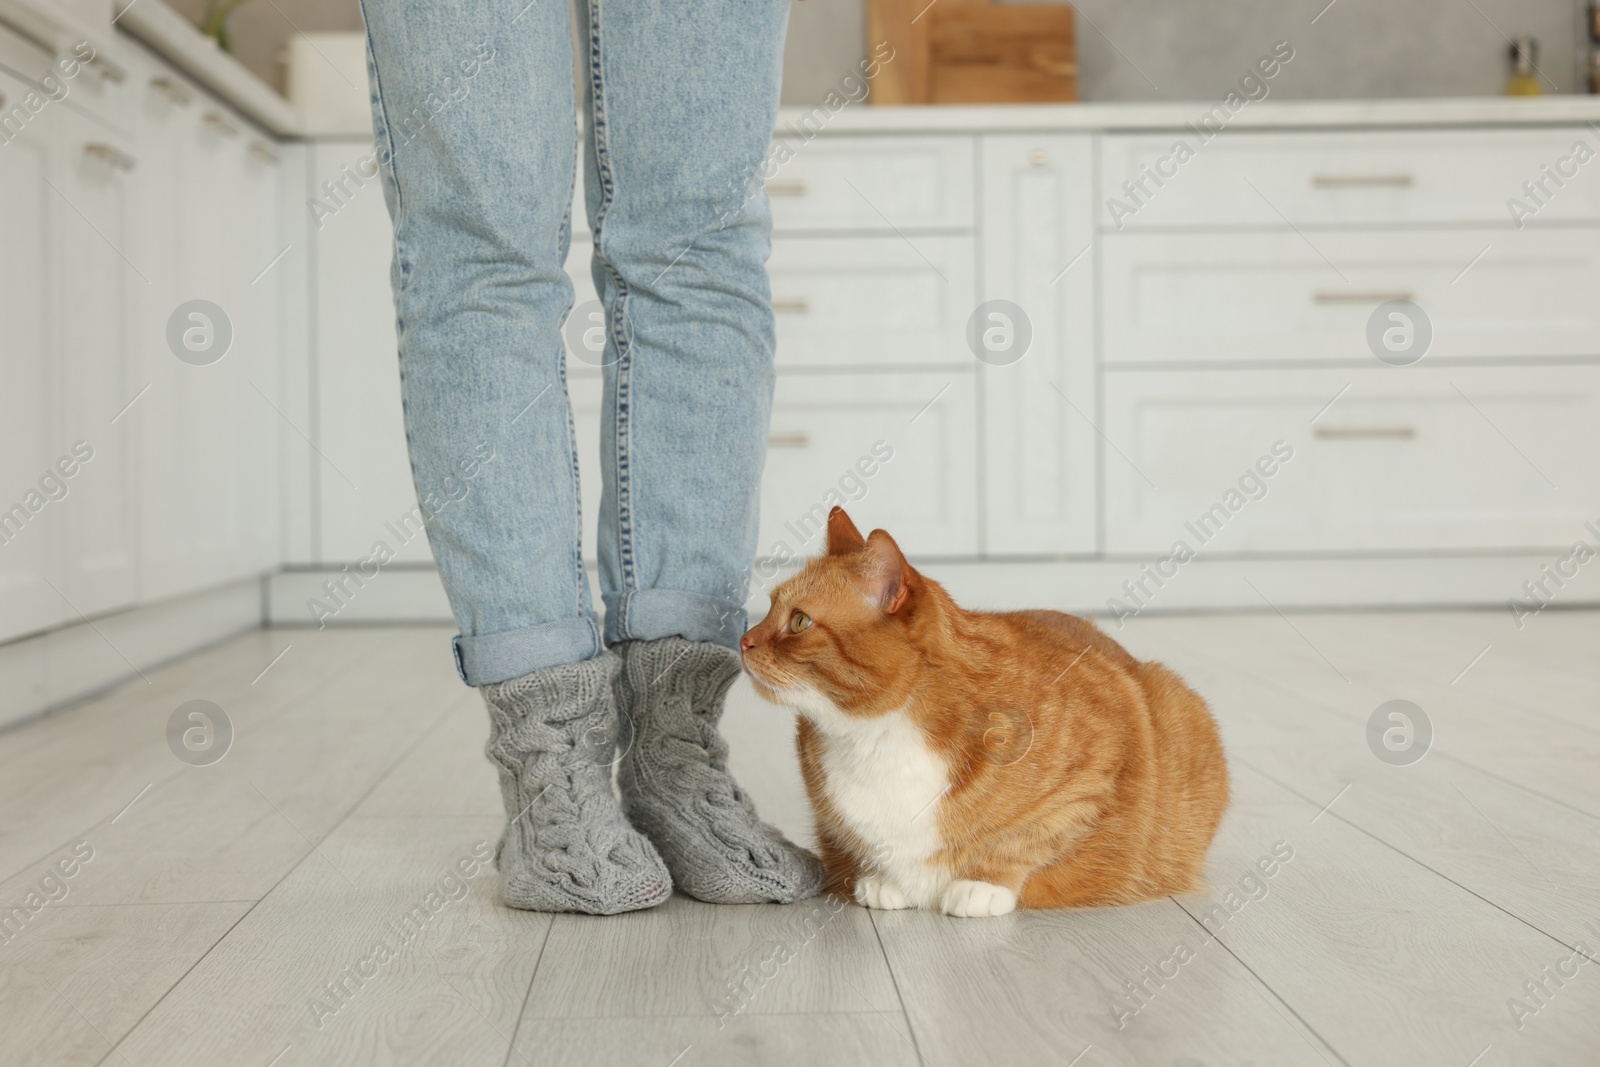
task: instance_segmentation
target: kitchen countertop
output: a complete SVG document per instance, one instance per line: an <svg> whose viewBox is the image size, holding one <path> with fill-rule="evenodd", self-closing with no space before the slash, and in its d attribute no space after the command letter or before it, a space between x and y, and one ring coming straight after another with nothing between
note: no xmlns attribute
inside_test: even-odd
<svg viewBox="0 0 1600 1067"><path fill-rule="evenodd" d="M890 133L1074 131L1095 132L1177 131L1199 121L1218 101L1121 102L1056 105L983 105L876 107L850 101L831 114L825 106L780 109L777 134L793 138L806 128L832 135L868 135ZM1590 125L1600 123L1600 96L1567 94L1528 98L1430 98L1251 102L1225 122L1229 129L1422 128L1503 126ZM105 0L111 4L116 28L131 34L280 138L308 137L305 124L287 100L226 53L220 51L188 21L160 0ZM36 22L50 7L39 0L0 0L0 18L20 26L25 18ZM331 139L370 139L371 127L363 118L329 129L318 129L314 137Z"/></svg>
<svg viewBox="0 0 1600 1067"><path fill-rule="evenodd" d="M285 98L196 28L190 21L159 0L112 0L116 27L133 36L279 138L297 137L303 128L298 114Z"/></svg>
<svg viewBox="0 0 1600 1067"><path fill-rule="evenodd" d="M824 107L779 109L777 136L791 140L807 129L831 136L906 133L1141 132L1179 131L1200 120L1213 104L1193 101L1149 103L1127 102L1060 105L959 105L875 107L854 102L830 115ZM1226 122L1227 129L1278 129L1407 128L1570 126L1600 124L1600 96L1568 94L1531 98L1429 98L1329 101L1264 101L1250 104ZM363 120L343 128L319 129L315 137L330 139L371 138L370 125Z"/></svg>
<svg viewBox="0 0 1600 1067"><path fill-rule="evenodd" d="M967 105L879 107L851 103L830 116L825 107L780 109L778 128L780 135L789 129L819 128L830 134L869 134L893 132L1152 132L1181 130L1200 121L1212 107L1226 115L1218 100L1175 102L1121 102L1050 105ZM1291 101L1265 100L1248 104L1225 122L1227 129L1323 129L1334 128L1577 125L1600 123L1600 96L1567 94L1538 97L1433 98Z"/></svg>

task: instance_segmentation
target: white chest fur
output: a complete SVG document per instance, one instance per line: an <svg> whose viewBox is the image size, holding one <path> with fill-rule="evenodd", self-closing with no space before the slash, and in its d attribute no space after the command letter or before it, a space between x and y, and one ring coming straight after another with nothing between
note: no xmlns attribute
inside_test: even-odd
<svg viewBox="0 0 1600 1067"><path fill-rule="evenodd" d="M821 762L829 798L841 818L871 849L864 866L875 869L902 891L915 907L937 907L940 896L951 880L950 873L928 862L942 848L938 825L938 802L950 785L946 763L927 744L922 734L902 710L869 719L846 715L826 701L797 701L823 734Z"/></svg>

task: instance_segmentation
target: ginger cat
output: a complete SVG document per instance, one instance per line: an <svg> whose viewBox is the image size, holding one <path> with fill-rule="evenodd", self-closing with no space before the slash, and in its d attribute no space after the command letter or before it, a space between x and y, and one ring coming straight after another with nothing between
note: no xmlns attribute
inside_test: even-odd
<svg viewBox="0 0 1600 1067"><path fill-rule="evenodd" d="M864 539L842 508L829 516L826 553L774 590L770 614L741 638L743 665L763 698L798 709L797 743L830 890L872 908L927 908L959 916L1003 915L1015 909L1131 903L1196 888L1206 852L1229 800L1228 772L1216 725L1204 701L1161 664L1138 661L1090 621L1050 610L981 614L960 609L940 585L913 569L883 529Z"/></svg>

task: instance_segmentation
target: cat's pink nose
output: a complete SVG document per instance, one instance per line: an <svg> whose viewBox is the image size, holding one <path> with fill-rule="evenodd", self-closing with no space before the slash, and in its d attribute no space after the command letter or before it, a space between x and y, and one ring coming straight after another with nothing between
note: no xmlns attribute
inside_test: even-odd
<svg viewBox="0 0 1600 1067"><path fill-rule="evenodd" d="M746 652L750 650L755 646L756 642L753 636L753 630L744 632L739 641L741 652Z"/></svg>

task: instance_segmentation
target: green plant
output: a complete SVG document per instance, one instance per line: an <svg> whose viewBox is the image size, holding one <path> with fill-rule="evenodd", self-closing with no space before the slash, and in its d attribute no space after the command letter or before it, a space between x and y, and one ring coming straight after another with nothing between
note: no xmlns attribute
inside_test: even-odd
<svg viewBox="0 0 1600 1067"><path fill-rule="evenodd" d="M215 40L223 51L231 51L231 40L228 23L234 11L249 0L208 0L206 11L201 26L202 32Z"/></svg>

